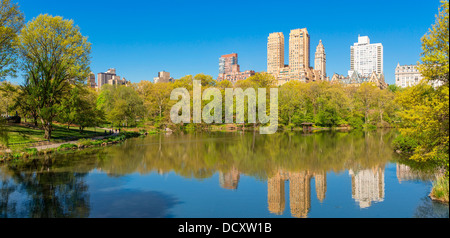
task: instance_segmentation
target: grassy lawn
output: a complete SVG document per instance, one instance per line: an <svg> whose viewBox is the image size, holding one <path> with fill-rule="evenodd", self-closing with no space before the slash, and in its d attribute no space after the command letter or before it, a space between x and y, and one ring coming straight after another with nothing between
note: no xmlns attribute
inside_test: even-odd
<svg viewBox="0 0 450 238"><path fill-rule="evenodd" d="M8 131L8 138L9 147L22 147L28 144L45 141L44 136L44 131L40 129L36 129L27 127L23 125L17 124L10 124L5 127ZM71 140L75 140L83 138L88 138L97 136L104 135L104 130L97 128L85 128L83 132L80 134L78 127L70 127L68 130L67 126L55 124L53 126L52 137L51 142L62 142Z"/></svg>

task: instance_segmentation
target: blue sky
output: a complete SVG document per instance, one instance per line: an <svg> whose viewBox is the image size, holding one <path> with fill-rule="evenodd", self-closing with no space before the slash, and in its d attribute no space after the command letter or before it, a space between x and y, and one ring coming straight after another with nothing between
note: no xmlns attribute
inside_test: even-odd
<svg viewBox="0 0 450 238"><path fill-rule="evenodd" d="M28 22L40 14L60 15L66 19L73 19L75 24L79 26L83 35L87 36L92 44L91 61L91 70L95 73L104 72L109 68L116 68L117 74L133 82L144 80L153 80L158 71L166 70L176 79L189 74L205 73L217 78L218 72L218 60L221 55L232 53L238 53L241 70L254 70L258 72L266 70L267 38L271 32L284 32L287 50L289 30L299 28L307 28L310 35L311 45L311 62L313 66L315 49L320 39L324 44L327 57L327 73L330 77L333 73L346 74L350 66L350 47L357 39L359 34L369 36L372 43L382 43L384 47L384 70L387 83L394 84L394 70L397 64L414 64L420 60L421 46L421 38L433 24L440 4L439 0L341 1L281 1L237 1L233 0L213 1L155 1L133 0L124 1L110 0L83 0L71 1L49 0L16 0ZM22 83L20 77L11 81Z"/></svg>

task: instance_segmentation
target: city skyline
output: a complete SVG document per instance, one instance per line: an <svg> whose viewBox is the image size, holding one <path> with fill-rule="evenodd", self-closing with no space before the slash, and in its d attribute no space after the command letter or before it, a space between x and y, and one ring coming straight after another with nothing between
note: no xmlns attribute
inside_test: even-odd
<svg viewBox="0 0 450 238"><path fill-rule="evenodd" d="M384 72L387 84L395 84L395 69L397 65L415 64L420 61L421 45L421 38L435 21L434 16L438 13L439 1L429 2L418 1L388 2L380 2L369 8L353 0L339 3L326 2L327 7L319 14L313 10L300 14L292 14L297 7L316 9L321 7L316 3L302 2L289 2L280 5L293 7L274 6L254 1L242 2L243 8L235 9L234 18L226 23L219 22L217 16L226 11L230 11L231 5L217 9L217 3L201 2L188 3L175 1L169 15L165 17L160 16L158 10L171 4L159 2L139 2L135 4L118 8L120 1L105 1L69 3L62 3L48 0L36 2L30 1L17 1L26 18L26 23L41 14L59 15L67 19L72 19L92 44L91 61L91 71L96 74L110 68L120 69L130 82L136 83L145 80L151 81L157 72L168 70L173 78L177 79L189 74L194 75L200 73L211 75L216 79L218 74L217 61L218 56L234 52L240 54L240 63L250 69L260 72L267 71L267 36L273 32L283 32L287 34L290 29L307 28L310 35L313 50L320 39L325 44L327 57L327 75L346 74L350 67L350 47L360 35L369 36L372 42L382 43L384 47ZM118 17L105 17L100 14L92 14L99 11L119 11ZM272 10L273 14L268 17L260 12ZM378 15L381 10L383 17L375 19L367 16ZM286 63L289 53L286 46L284 55ZM13 82L21 83L22 79L20 75ZM89 5L89 11L80 10ZM249 6L250 11L243 11Z"/></svg>

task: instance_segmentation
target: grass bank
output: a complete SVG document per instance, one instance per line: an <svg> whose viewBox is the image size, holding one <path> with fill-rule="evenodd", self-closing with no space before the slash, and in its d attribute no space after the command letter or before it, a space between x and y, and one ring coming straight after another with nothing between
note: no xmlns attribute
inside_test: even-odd
<svg viewBox="0 0 450 238"><path fill-rule="evenodd" d="M12 148L7 152L6 150L0 151L0 162L8 161L14 159L28 158L29 157L48 154L65 151L72 150L78 150L91 147L105 146L122 142L129 138L136 137L144 135L149 133L136 132L132 131L123 131L118 134L102 136L103 137L89 138L81 137L80 139L66 143L55 143L48 145L43 145L34 147L30 146L31 147L24 146ZM33 144L26 144L29 145L35 145ZM94 136L98 136L96 133Z"/></svg>

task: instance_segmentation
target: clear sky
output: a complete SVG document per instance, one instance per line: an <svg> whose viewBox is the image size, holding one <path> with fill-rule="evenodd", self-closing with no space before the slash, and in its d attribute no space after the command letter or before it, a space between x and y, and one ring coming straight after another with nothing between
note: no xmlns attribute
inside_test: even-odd
<svg viewBox="0 0 450 238"><path fill-rule="evenodd" d="M323 42L327 56L327 76L337 73L346 75L350 67L350 46L357 41L358 35L368 35L372 43L382 43L384 48L384 71L387 83L394 84L394 70L397 64L415 64L420 60L421 46L421 38L434 23L440 2L435 0L320 1L284 0L263 1L259 0L251 1L241 0L205 1L187 0L183 1L109 0L82 0L72 1L50 0L16 0L28 22L40 14L60 15L66 19L73 19L75 24L79 26L83 35L87 36L92 44L91 61L91 70L96 74L115 67L118 75L136 83L142 80L153 80L159 71L168 71L176 79L189 74L205 73L217 78L219 57L224 54L237 53L241 70L267 71L267 36L273 32L283 32L285 36L286 56L285 62L288 63L288 37L291 29L307 28L311 42L311 65L314 66L314 53L319 40ZM20 77L11 81L22 83Z"/></svg>

